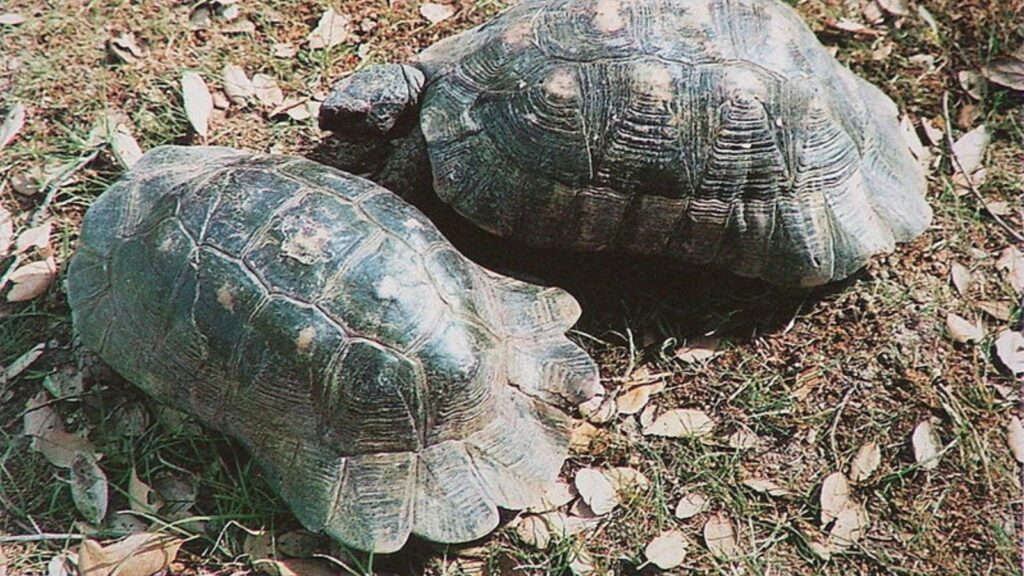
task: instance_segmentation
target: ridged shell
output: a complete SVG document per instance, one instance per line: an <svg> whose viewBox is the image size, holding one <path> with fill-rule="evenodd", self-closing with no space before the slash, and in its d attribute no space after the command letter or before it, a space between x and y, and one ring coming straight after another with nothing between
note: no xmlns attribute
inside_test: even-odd
<svg viewBox="0 0 1024 576"><path fill-rule="evenodd" d="M387 191L362 179L297 158L253 154L224 148L161 147L147 153L131 172L96 200L85 217L79 248L69 267L68 288L74 323L86 346L153 397L239 439L261 463L272 483L307 528L323 531L356 548L388 553L401 547L411 532L442 543L477 539L497 525L497 507L520 508L533 501L557 474L567 452L566 416L556 406L590 397L598 385L596 364L563 335L580 313L569 294L494 275L463 258L420 213Z"/></svg>
<svg viewBox="0 0 1024 576"><path fill-rule="evenodd" d="M418 61L428 77L421 118L439 197L486 230L537 245L586 250L622 250L708 264L782 284L818 284L850 275L869 258L921 233L932 215L923 197L925 181L898 128L896 107L882 92L835 61L791 8L775 0L526 0L484 25L426 50Z"/></svg>

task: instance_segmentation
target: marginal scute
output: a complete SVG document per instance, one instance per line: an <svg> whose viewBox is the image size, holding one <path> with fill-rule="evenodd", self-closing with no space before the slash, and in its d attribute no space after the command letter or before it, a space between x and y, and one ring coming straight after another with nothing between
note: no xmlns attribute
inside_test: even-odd
<svg viewBox="0 0 1024 576"><path fill-rule="evenodd" d="M481 537L497 525L498 507L532 503L555 477L568 452L567 415L511 380L549 391L560 406L596 378L596 364L564 335L579 314L578 304L565 292L521 283L483 270L458 253L423 216L393 195L363 179L300 159L211 148L157 147L100 197L86 215L80 248L68 266L68 288L73 320L84 344L148 394L239 440L261 465L268 480L309 530L323 531L352 547L384 554L401 548L412 534L452 543Z"/></svg>

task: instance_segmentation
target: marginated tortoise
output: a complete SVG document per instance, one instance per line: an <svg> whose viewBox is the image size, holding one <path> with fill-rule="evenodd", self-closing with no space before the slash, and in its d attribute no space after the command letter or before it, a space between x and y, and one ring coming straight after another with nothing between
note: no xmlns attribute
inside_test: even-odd
<svg viewBox="0 0 1024 576"><path fill-rule="evenodd" d="M898 126L896 105L877 88L835 61L793 9L777 0L524 0L482 25L431 46L410 63L369 66L338 82L321 109L321 126L352 142L385 143L388 157L373 177L399 189L427 174L438 197L475 224L495 234L540 246L590 251L611 250L672 257L786 285L816 285L847 277L872 257L918 235L930 222L931 210L923 198L926 182Z"/></svg>
<svg viewBox="0 0 1024 576"><path fill-rule="evenodd" d="M303 524L359 549L388 553L401 547L411 533L439 542L465 542L490 532L498 523L497 507L522 508L536 501L545 486L555 479L568 451L568 417L562 409L591 397L599 387L596 364L564 335L580 314L576 300L557 288L543 288L491 273L462 257L419 212L390 192L366 180L298 158L256 154L218 147L160 147L146 154L128 174L97 199L86 215L79 246L68 271L68 291L74 324L85 345L150 395L240 440L260 462L272 484Z"/></svg>

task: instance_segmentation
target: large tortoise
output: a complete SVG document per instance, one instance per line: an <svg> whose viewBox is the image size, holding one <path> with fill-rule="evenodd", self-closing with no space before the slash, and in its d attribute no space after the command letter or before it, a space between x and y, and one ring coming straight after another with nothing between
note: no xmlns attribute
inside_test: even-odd
<svg viewBox="0 0 1024 576"><path fill-rule="evenodd" d="M85 345L149 394L242 441L303 524L359 549L388 553L401 547L411 533L439 542L462 542L483 536L498 524L497 506L520 509L533 502L556 476L568 450L566 407L591 397L598 388L596 364L563 335L580 314L576 301L560 289L540 287L490 273L461 256L420 213L394 195L369 181L301 159L210 147L162 147L153 150L96 201L86 214L79 247L69 267L68 290L74 324Z"/></svg>
<svg viewBox="0 0 1024 576"><path fill-rule="evenodd" d="M591 251L612 250L667 256L789 285L817 285L849 276L870 258L918 235L930 221L923 174L908 149L898 124L896 105L877 88L853 74L830 55L794 10L777 0L524 0L485 24L433 45L409 64L369 66L340 81L321 109L320 124L348 141L376 145L373 153L389 155L374 177L392 188L407 188L426 173L438 197L475 224L495 234L541 246Z"/></svg>

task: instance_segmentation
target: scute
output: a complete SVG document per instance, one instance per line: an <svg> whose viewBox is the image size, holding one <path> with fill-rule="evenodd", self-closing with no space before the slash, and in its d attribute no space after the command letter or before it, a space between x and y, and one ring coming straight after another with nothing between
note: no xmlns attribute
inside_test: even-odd
<svg viewBox="0 0 1024 576"><path fill-rule="evenodd" d="M457 543L481 537L496 526L499 507L531 502L555 476L567 453L567 416L533 392L544 387L556 400L596 388L597 368L564 334L578 315L578 305L565 292L529 285L484 271L455 251L420 213L368 181L299 159L214 148L183 149L158 147L96 201L86 216L81 246L68 267L68 289L74 323L85 344L150 395L234 437L251 450L273 486L309 530L321 530L353 547L378 552L395 552L412 535Z"/></svg>

